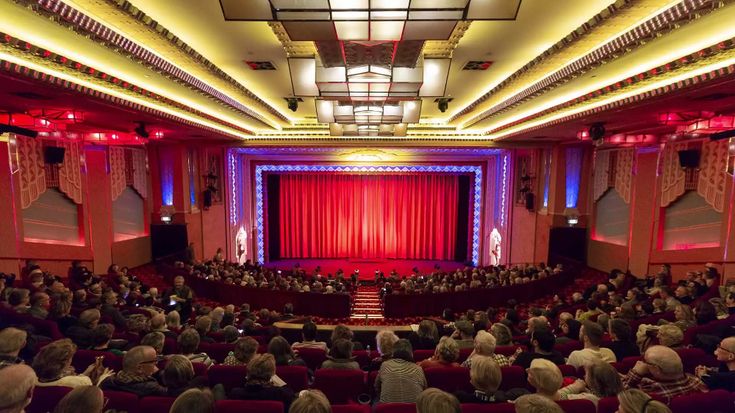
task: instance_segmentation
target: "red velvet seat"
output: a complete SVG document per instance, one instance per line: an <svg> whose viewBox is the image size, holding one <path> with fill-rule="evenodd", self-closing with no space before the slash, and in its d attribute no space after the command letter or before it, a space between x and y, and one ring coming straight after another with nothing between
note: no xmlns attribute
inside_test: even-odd
<svg viewBox="0 0 735 413"><path fill-rule="evenodd" d="M414 361L417 363L423 360L430 358L434 355L435 351L436 350L414 350L413 353Z"/></svg>
<svg viewBox="0 0 735 413"><path fill-rule="evenodd" d="M592 401L588 400L561 400L557 402L565 413L597 413L596 407Z"/></svg>
<svg viewBox="0 0 735 413"><path fill-rule="evenodd" d="M200 343L198 351L205 353L212 359L219 363L223 363L228 354L234 349L234 345L227 343L204 343Z"/></svg>
<svg viewBox="0 0 735 413"><path fill-rule="evenodd" d="M494 404L462 404L461 407L462 413L515 413L515 405L511 403L496 403Z"/></svg>
<svg viewBox="0 0 735 413"><path fill-rule="evenodd" d="M714 356L706 353L702 350L698 348L684 348L680 349L676 349L677 354L680 356L686 373L694 374L695 368L699 365L714 367L718 365Z"/></svg>
<svg viewBox="0 0 735 413"><path fill-rule="evenodd" d="M176 354L178 351L178 344L176 340L170 337L166 337L164 343L163 355L164 354Z"/></svg>
<svg viewBox="0 0 735 413"><path fill-rule="evenodd" d="M694 340L698 334L710 334L716 331L721 327L735 324L735 315L731 315L731 316L725 319L713 321L703 325L699 325L688 328L684 333L683 345L687 345L692 344Z"/></svg>
<svg viewBox="0 0 735 413"><path fill-rule="evenodd" d="M144 397L139 400L139 407L141 412L146 413L150 412L153 413L165 413L169 411L175 400L175 398L171 397Z"/></svg>
<svg viewBox="0 0 735 413"><path fill-rule="evenodd" d="M697 412L718 413L730 413L735 412L735 394L729 392L724 390L716 390L705 393L697 393L676 397L671 401L670 406L672 413L693 413Z"/></svg>
<svg viewBox="0 0 735 413"><path fill-rule="evenodd" d="M615 413L619 406L619 401L616 395L615 396L607 397L603 398L598 401L597 413Z"/></svg>
<svg viewBox="0 0 735 413"><path fill-rule="evenodd" d="M308 371L307 367L301 366L278 366L276 369L276 373L282 380L286 382L288 387L292 389L294 392L298 392L307 388L308 388Z"/></svg>
<svg viewBox="0 0 735 413"><path fill-rule="evenodd" d="M69 387L57 386L40 387L36 386L34 389L32 400L25 410L26 413L43 413L52 412L61 399L73 389Z"/></svg>
<svg viewBox="0 0 735 413"><path fill-rule="evenodd" d="M315 379L313 387L323 392L329 399L331 404L342 404L357 401L359 395L365 393L365 373L360 370L319 369L315 373Z"/></svg>
<svg viewBox="0 0 735 413"><path fill-rule="evenodd" d="M371 409L370 405L354 404L346 404L342 405L336 405L332 406L332 413L370 413Z"/></svg>
<svg viewBox="0 0 735 413"><path fill-rule="evenodd" d="M215 413L284 413L283 403L278 401L265 401L243 400L221 400L216 402L215 407Z"/></svg>
<svg viewBox="0 0 735 413"><path fill-rule="evenodd" d="M109 401L106 407L109 410L123 411L129 413L137 413L140 411L138 397L132 393L105 390L104 395Z"/></svg>
<svg viewBox="0 0 735 413"><path fill-rule="evenodd" d="M377 351L371 351L369 355L366 350L356 350L358 351L353 351L352 355L355 360L359 364L361 368L365 368L369 366L372 358L377 357L380 355Z"/></svg>
<svg viewBox="0 0 735 413"><path fill-rule="evenodd" d="M374 413L416 413L416 403L379 403L375 405Z"/></svg>
<svg viewBox="0 0 735 413"><path fill-rule="evenodd" d="M584 373L583 369L579 369L582 370L582 375L580 376L578 371L575 367L570 365L564 364L565 365L560 365L558 366L561 372L563 377L584 377Z"/></svg>
<svg viewBox="0 0 735 413"><path fill-rule="evenodd" d="M460 363L464 362L467 359L474 349L475 348L462 348L464 349L460 349L458 361Z"/></svg>
<svg viewBox="0 0 735 413"><path fill-rule="evenodd" d="M209 369L207 373L210 385L222 384L227 392L234 388L245 384L247 372L247 366L236 366L214 365Z"/></svg>
<svg viewBox="0 0 735 413"><path fill-rule="evenodd" d="M116 355L111 353L91 350L78 349L74 355L72 362L73 366L77 372L83 372L89 365L94 364L97 356L104 356L103 361L104 366L115 371L121 370L122 366L122 357Z"/></svg>
<svg viewBox="0 0 735 413"><path fill-rule="evenodd" d="M207 372L208 368L206 364L197 362L193 363L192 363L194 370L196 376L207 376Z"/></svg>
<svg viewBox="0 0 735 413"><path fill-rule="evenodd" d="M508 346L497 346L494 353L509 356L513 355L516 351L518 347L519 346L512 345Z"/></svg>
<svg viewBox="0 0 735 413"><path fill-rule="evenodd" d="M571 352L574 351L583 349L583 344L577 340L572 340L564 344L556 345L555 349L561 353L564 357L568 357Z"/></svg>
<svg viewBox="0 0 735 413"><path fill-rule="evenodd" d="M376 396L375 382L379 373L379 371L370 371L367 376L367 383L366 387L367 393L371 395L372 396Z"/></svg>
<svg viewBox="0 0 735 413"><path fill-rule="evenodd" d="M519 366L510 366L506 367L501 367L501 374L502 380L500 386L500 390L508 390L514 388L525 388L529 389L532 387L528 384L525 370Z"/></svg>
<svg viewBox="0 0 735 413"><path fill-rule="evenodd" d="M622 374L626 374L630 370L630 366L621 361L617 362L610 363L618 372Z"/></svg>
<svg viewBox="0 0 735 413"><path fill-rule="evenodd" d="M300 358L304 360L304 361L311 370L316 370L321 367L322 363L327 359L326 352L322 350L318 349L308 348L299 348L297 351Z"/></svg>
<svg viewBox="0 0 735 413"><path fill-rule="evenodd" d="M433 368L425 369L424 372L427 381L428 387L435 387L451 393L461 390L471 392L473 391L473 387L470 382L470 378L469 369L462 367L443 367L439 368Z"/></svg>

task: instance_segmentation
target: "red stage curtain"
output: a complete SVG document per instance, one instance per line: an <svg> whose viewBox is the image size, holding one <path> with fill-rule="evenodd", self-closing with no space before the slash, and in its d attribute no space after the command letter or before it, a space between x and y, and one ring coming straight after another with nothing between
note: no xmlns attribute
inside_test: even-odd
<svg viewBox="0 0 735 413"><path fill-rule="evenodd" d="M309 174L284 174L280 176L279 196L280 240L280 254L282 258L385 258L454 260L457 227L458 176L445 174L379 175L327 174L313 173Z"/></svg>

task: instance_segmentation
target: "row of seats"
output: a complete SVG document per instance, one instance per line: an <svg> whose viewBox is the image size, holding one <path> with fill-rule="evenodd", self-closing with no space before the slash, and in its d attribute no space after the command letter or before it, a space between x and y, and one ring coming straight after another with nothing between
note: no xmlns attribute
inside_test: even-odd
<svg viewBox="0 0 735 413"><path fill-rule="evenodd" d="M735 394L722 390L718 390L707 393L698 393L674 398L670 405L672 413L690 413L698 411L713 413L732 413L735 409ZM104 391L104 395L109 401L106 408L119 412L136 413L167 413L175 400L171 397L147 397L139 399L134 394L112 391ZM215 412L220 413L284 413L283 403L274 401L257 401L223 400L216 402ZM49 413L71 389L67 387L36 387L32 403L26 408L26 413ZM594 404L587 400L566 400L557 402L566 413L615 413L619 407L617 397L608 397L600 400L596 410ZM515 413L514 405L510 403L501 403L497 404L461 404L462 413ZM416 413L415 403L386 403L375 405L374 413ZM332 405L332 413L371 413L370 405L352 404Z"/></svg>

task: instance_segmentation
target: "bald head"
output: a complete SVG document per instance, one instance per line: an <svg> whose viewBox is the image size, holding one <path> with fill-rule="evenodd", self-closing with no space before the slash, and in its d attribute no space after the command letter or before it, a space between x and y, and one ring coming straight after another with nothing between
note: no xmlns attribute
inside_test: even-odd
<svg viewBox="0 0 735 413"><path fill-rule="evenodd" d="M37 382L37 376L32 368L24 364L13 365L0 369L0 389L4 389L0 393L0 409L6 413L18 413L23 412L25 407L30 403L34 388Z"/></svg>
<svg viewBox="0 0 735 413"><path fill-rule="evenodd" d="M733 337L729 337L722 340L720 346L726 350L730 352L735 353L735 336L731 336Z"/></svg>
<svg viewBox="0 0 735 413"><path fill-rule="evenodd" d="M677 378L683 375L683 366L682 361L678 353L670 348L664 346L657 345L648 348L645 353L644 360L648 364L656 368L651 369L651 374L657 378L667 378L669 381L672 378ZM660 374L655 370L660 370Z"/></svg>
<svg viewBox="0 0 735 413"><path fill-rule="evenodd" d="M123 370L130 373L139 373L139 367L144 364L150 364L155 365L156 357L156 352L154 348L150 346L135 346L125 354L123 360Z"/></svg>

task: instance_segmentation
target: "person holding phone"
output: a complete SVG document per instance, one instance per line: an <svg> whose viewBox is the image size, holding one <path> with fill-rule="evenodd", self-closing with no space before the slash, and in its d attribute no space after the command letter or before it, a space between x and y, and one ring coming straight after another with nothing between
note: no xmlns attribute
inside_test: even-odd
<svg viewBox="0 0 735 413"><path fill-rule="evenodd" d="M164 294L162 302L167 305L166 312L176 310L180 315L182 320L188 320L192 312L193 292L189 287L185 285L185 281L183 276L176 276L174 280L174 286L166 291Z"/></svg>

